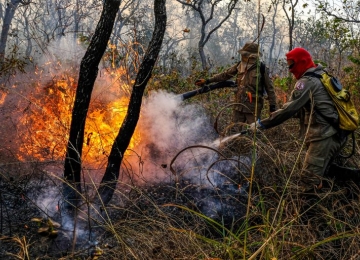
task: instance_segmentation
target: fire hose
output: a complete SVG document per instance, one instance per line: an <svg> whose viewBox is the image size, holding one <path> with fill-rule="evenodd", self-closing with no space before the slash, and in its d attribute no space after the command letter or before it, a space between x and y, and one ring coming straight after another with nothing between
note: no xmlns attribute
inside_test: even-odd
<svg viewBox="0 0 360 260"><path fill-rule="evenodd" d="M233 88L237 87L237 86L234 81L226 80L228 81L224 81L209 85L205 85L202 87L198 89L184 93L179 95L182 99L183 100L185 100L195 96L198 95L206 93L216 89L224 88L228 87Z"/></svg>

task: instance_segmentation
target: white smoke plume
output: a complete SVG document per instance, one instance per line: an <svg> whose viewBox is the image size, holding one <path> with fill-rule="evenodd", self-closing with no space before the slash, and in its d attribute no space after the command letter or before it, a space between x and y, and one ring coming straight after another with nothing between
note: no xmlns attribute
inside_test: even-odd
<svg viewBox="0 0 360 260"><path fill-rule="evenodd" d="M213 166L212 174L207 174L209 166L220 158L218 153L214 151L219 149L220 142L211 122L211 119L203 108L198 105L187 104L177 95L163 91L157 91L146 98L142 107L142 112L138 127L142 129L143 141L137 149L143 160L142 168L142 176L146 182L173 181L175 176L170 170L170 166L176 171L176 175L180 175L198 184L207 186L213 184L208 182L216 182L213 177L223 174L223 172L234 171L234 162L229 161L225 161L217 163ZM186 149L191 146L204 146L198 147ZM131 161L135 165L137 161ZM175 158L173 165L171 163ZM184 152L180 152L185 148Z"/></svg>

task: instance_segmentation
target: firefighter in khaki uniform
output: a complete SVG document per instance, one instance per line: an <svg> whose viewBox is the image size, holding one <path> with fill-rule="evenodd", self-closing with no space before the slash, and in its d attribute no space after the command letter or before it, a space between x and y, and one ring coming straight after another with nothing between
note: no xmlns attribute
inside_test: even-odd
<svg viewBox="0 0 360 260"><path fill-rule="evenodd" d="M293 74L297 81L291 95L290 101L284 104L282 108L274 112L267 118L251 124L249 128L253 131L256 129L267 129L278 125L297 114L300 110L305 109L305 121L304 119L305 128L309 127L305 140L307 148L301 179L300 187L306 190L315 188L321 189L323 176L327 166L336 154L338 154L347 138L341 137L334 125L338 123L338 112L331 98L319 79L314 77L303 75L307 72L322 73L324 68L320 65L315 65L309 52L302 48L295 48L286 54L289 71Z"/></svg>
<svg viewBox="0 0 360 260"><path fill-rule="evenodd" d="M203 79L199 79L194 83L198 86L201 86L205 84L224 81L236 76L237 92L236 90L235 102L243 104L235 107L233 117L233 122L236 123L240 122L249 124L256 121L255 116L256 96L258 93L257 118L261 118L260 117L264 102L264 94L266 90L268 96L270 113L276 110L276 97L272 81L269 77L269 72L265 65L259 61L259 49L258 44L252 42L248 42L238 51L241 55L241 61L221 73L215 75L207 80ZM258 82L258 90L256 95L257 84Z"/></svg>

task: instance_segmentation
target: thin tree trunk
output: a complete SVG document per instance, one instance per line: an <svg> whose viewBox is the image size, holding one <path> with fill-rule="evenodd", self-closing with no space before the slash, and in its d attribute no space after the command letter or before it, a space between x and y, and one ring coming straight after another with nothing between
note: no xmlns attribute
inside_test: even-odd
<svg viewBox="0 0 360 260"><path fill-rule="evenodd" d="M79 32L80 16L79 12L80 8L80 5L79 0L76 0L75 6L74 17L74 28L73 37L75 42L77 39L78 34Z"/></svg>
<svg viewBox="0 0 360 260"><path fill-rule="evenodd" d="M18 6L21 1L19 0L12 0L12 1L8 3L6 8L5 10L5 14L3 22L2 29L0 37L0 65L4 62L5 56L6 45L9 31L10 30L10 26L16 10Z"/></svg>
<svg viewBox="0 0 360 260"><path fill-rule="evenodd" d="M81 160L84 137L85 122L90 102L92 90L98 73L98 66L105 51L110 37L118 9L120 5L120 0L106 0L102 12L100 19L88 48L81 62L79 76L79 80L76 93L75 101L72 113L72 119L70 127L70 131L65 161L64 178L65 179L64 186L65 208L70 209L77 205L81 191L81 187L80 183L81 179Z"/></svg>
<svg viewBox="0 0 360 260"><path fill-rule="evenodd" d="M272 3L273 7L274 13L272 17L272 24L274 32L273 31L271 45L269 49L269 59L272 70L273 72L273 67L277 64L275 63L277 62L273 61L273 54L275 46L276 38L276 34L277 30L276 25L276 19L278 7L278 3L276 1Z"/></svg>
<svg viewBox="0 0 360 260"><path fill-rule="evenodd" d="M32 47L32 45L31 34L29 26L29 20L27 16L24 16L24 31L26 36L27 42L26 52L25 53L28 58L31 54L33 45Z"/></svg>
<svg viewBox="0 0 360 260"><path fill-rule="evenodd" d="M103 204L107 205L111 199L114 193L118 179L123 156L130 142L139 118L143 94L146 87L147 83L151 76L152 71L161 48L162 43L165 32L167 19L166 14L166 8L165 6L166 0L154 0L155 26L152 38L146 53L142 62L134 84L126 116L112 147L108 160L107 167L99 188L98 193Z"/></svg>
<svg viewBox="0 0 360 260"><path fill-rule="evenodd" d="M201 46L199 43L198 51L199 49L199 54L201 59L202 67L203 70L207 70L207 63L205 54L204 50L204 46Z"/></svg>

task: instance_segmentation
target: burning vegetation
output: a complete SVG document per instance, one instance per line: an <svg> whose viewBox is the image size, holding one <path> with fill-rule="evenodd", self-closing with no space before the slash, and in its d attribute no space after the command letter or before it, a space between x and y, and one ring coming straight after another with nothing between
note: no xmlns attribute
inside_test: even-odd
<svg viewBox="0 0 360 260"><path fill-rule="evenodd" d="M44 84L39 80L26 87L31 88L30 94L26 97L27 104L23 111L18 123L19 135L22 144L19 148L18 155L18 159L25 161L30 159L34 159L40 161L62 161L65 155L66 147L71 119L72 107L74 101L77 82L74 77L65 72L63 75L56 75ZM129 87L118 80L112 83L104 89L99 90L96 96L92 99L88 113L85 129L85 135L83 151L83 163L98 167L104 164L106 160L119 128L127 112L128 97L121 91ZM133 149L141 140L140 132L135 132L132 140L128 149ZM119 77L118 73L113 72L112 78Z"/></svg>

